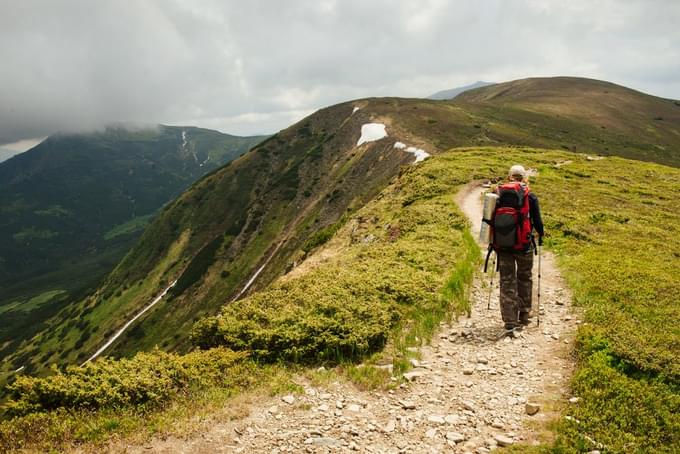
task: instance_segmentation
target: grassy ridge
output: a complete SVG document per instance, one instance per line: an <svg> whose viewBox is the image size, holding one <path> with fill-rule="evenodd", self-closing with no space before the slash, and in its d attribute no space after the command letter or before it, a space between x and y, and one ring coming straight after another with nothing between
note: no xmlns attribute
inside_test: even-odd
<svg viewBox="0 0 680 454"><path fill-rule="evenodd" d="M678 166L680 162L680 104L604 82L574 78L534 78L476 90L452 101L393 98L373 98L357 100L322 109L264 142L231 165L211 172L155 217L133 249L95 293L110 296L125 292L157 268L158 260L183 231L191 230L191 239L166 280L173 280L192 263L170 304L161 302L111 347L110 354L128 356L158 344L167 351L183 351L189 344L187 335L196 319L216 314L225 300L236 293L266 259L267 265L250 290L263 289L299 261L310 250L328 240L345 217L365 204L397 174L400 165L411 160L412 156L391 146L398 140L435 154L455 147L516 145L623 156ZM74 320L74 315L88 310L90 289L75 297L66 286L70 297L40 308L55 315L44 324L27 327L23 313L11 312L11 331L0 329L0 340L33 337L29 342L7 345L6 367L0 366L0 380L20 364L33 373L45 373L50 362L68 363L93 351L104 339L97 333L76 346L75 341L100 327ZM156 288L150 287L106 319L107 327L121 327L129 313L135 312L154 297ZM387 124L389 136L383 140L356 148L362 124L375 121ZM129 232L109 239L105 247L121 246L115 254L124 254L123 241L135 234L140 222L130 222L129 212L109 234ZM187 135L196 143L182 154L197 166L213 154L198 153L196 162L192 151L213 149L192 128ZM65 326L70 326L65 344L48 347L43 340ZM53 204L40 210L42 218L63 218L70 207ZM225 239L212 256L203 248L222 235ZM89 320L103 320L101 309L95 307ZM18 290L33 290L37 281L25 281ZM31 234L45 235L46 225L39 223ZM111 262L97 264L97 271L111 269ZM82 261L77 265L83 276L90 274ZM59 276L43 276L41 282L50 282ZM174 140L181 140L181 130L175 130ZM17 200L12 209L22 206Z"/></svg>
<svg viewBox="0 0 680 454"><path fill-rule="evenodd" d="M483 149L455 151L434 159L444 163L450 173L472 180L504 175L509 165L517 162L539 169L539 175L532 180L532 187L540 195L546 225L548 246L558 253L577 304L584 309L586 323L578 332L579 368L573 380L573 394L582 398L579 404L566 410L573 418L560 424L558 441L551 449L557 452L580 452L594 448L592 440L605 446L608 452L673 452L680 442L680 307L677 303L680 286L676 271L680 269L679 228L677 221L677 198L680 193L680 169L614 158L593 161L578 155L527 149ZM573 161L558 167L555 163Z"/></svg>
<svg viewBox="0 0 680 454"><path fill-rule="evenodd" d="M468 282L472 273L463 274L461 266L467 269L477 256L477 249L472 240L464 235L465 223L454 203L452 190L463 181L450 180L434 186L431 181L444 178L436 164L421 170L410 169L402 175L396 184L388 188L385 196L369 204L339 231L335 241L346 246L330 261L297 279L274 285L264 291L225 306L218 316L205 318L195 325L192 334L192 341L203 349L221 345L237 350L248 350L259 360L271 362L281 360L298 362L339 361L359 358L383 348L395 326L408 321L418 320L433 329L446 312L451 312L466 278ZM462 313L467 308L459 304L455 309ZM446 284L448 291L441 293Z"/></svg>
<svg viewBox="0 0 680 454"><path fill-rule="evenodd" d="M494 137L498 145L506 143L546 148L562 148L566 150L604 154L665 164L678 167L680 163L678 142L680 129L680 102L648 95L610 82L571 77L536 77L501 83L468 91L455 98L451 103L461 107L481 117L480 128L488 131L489 138ZM520 133L523 137L521 141L515 139Z"/></svg>
<svg viewBox="0 0 680 454"><path fill-rule="evenodd" d="M22 377L11 386L11 400L4 410L18 416L0 425L0 449L13 449L19 446L40 447L55 443L60 446L103 440L112 435L154 430L143 422L145 416L155 422L168 406L189 405L181 392L189 382L193 393L223 396L224 382L200 380L207 366L208 376L227 381L228 390L242 389L257 381L261 383L271 379L272 366L262 365L266 361L283 361L295 368L295 363L313 364L375 359L372 353L382 351L393 360L397 371L406 369L407 360L404 348L427 340L444 317L468 310L467 289L480 253L454 203L455 189L465 180L453 179L433 186L433 181L444 176L445 169L435 163L427 168L407 167L400 178L377 198L352 216L331 240L329 246L340 249L332 259L301 277L292 279L226 307L221 318L210 318L198 323L193 337L203 348L213 344L225 344L234 349L247 351L252 358L224 368L210 359L211 355L242 355L219 349L200 350L183 356L158 352L137 354L132 360L99 360L85 369L74 367L48 378ZM366 372L378 369L349 367L349 372L358 374L356 380L364 380ZM182 365L187 361L202 364L186 373ZM222 320L228 318L237 326L232 332ZM147 402L155 403L161 410L145 409ZM158 380L148 380L156 374Z"/></svg>
<svg viewBox="0 0 680 454"><path fill-rule="evenodd" d="M192 338L201 346L225 345L233 349L249 351L258 360L312 363L364 358L373 352L392 348L395 370L402 370L401 347L427 339L445 315L467 310L465 289L479 254L453 198L460 185L469 181L504 176L510 164L519 162L539 170L531 185L541 198L548 235L546 244L558 253L578 305L583 306L586 324L578 332L579 366L572 383L573 393L582 399L564 411L573 418L560 423L555 444L538 451L579 452L593 448L593 440L606 446L608 452L671 452L680 442L680 393L678 387L680 309L674 300L680 292L680 282L674 276L678 266L676 197L680 192L680 169L613 158L595 160L565 152L530 149L485 148L453 150L406 169L394 183L347 221L326 246L336 254L306 274L280 283L223 309L221 316L206 318L195 325ZM0 433L23 430L33 414L6 423Z"/></svg>

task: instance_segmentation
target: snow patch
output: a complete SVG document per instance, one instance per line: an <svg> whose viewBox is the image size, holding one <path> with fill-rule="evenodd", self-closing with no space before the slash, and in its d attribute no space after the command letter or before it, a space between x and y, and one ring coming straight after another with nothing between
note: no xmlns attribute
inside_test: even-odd
<svg viewBox="0 0 680 454"><path fill-rule="evenodd" d="M186 130L183 130L181 135L182 139L182 145L181 147L183 152L189 152L188 145L187 133ZM193 156L196 163L198 163L198 159L195 147L191 150L192 156Z"/></svg>
<svg viewBox="0 0 680 454"><path fill-rule="evenodd" d="M420 162L424 160L430 156L430 154L421 149L411 146L409 146L405 151L409 153L413 153L416 158L414 162L415 163Z"/></svg>
<svg viewBox="0 0 680 454"><path fill-rule="evenodd" d="M117 338L121 336L126 329L135 321L160 301L167 293L177 282L177 280L175 280L159 295L149 304L139 312L132 318L99 349L88 359L83 363L82 362L81 366L95 359L109 347Z"/></svg>
<svg viewBox="0 0 680 454"><path fill-rule="evenodd" d="M352 114L356 113L359 109L360 111L360 108L355 106L353 109Z"/></svg>
<svg viewBox="0 0 680 454"><path fill-rule="evenodd" d="M387 136L385 125L381 123L368 123L361 126L361 136L357 143L357 147L365 143L379 140Z"/></svg>
<svg viewBox="0 0 680 454"><path fill-rule="evenodd" d="M397 149L403 150L414 155L416 158L413 164L420 162L424 160L431 155L422 149L411 146L408 146L402 142L399 141L394 143L393 147Z"/></svg>

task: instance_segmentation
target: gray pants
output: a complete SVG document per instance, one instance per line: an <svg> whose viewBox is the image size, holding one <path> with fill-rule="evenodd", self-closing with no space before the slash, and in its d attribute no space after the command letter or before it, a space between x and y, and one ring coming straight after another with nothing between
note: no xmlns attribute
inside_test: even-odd
<svg viewBox="0 0 680 454"><path fill-rule="evenodd" d="M524 253L504 252L500 251L498 255L500 275L500 305L502 318L504 323L518 323L518 312L528 312L531 310L532 298L532 278L533 256L532 252Z"/></svg>

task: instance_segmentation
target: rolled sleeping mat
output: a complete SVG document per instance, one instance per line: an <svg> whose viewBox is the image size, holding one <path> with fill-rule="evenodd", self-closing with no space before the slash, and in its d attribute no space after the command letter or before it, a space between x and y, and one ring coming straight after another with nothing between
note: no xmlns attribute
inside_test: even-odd
<svg viewBox="0 0 680 454"><path fill-rule="evenodd" d="M480 231L480 235L479 239L482 244L490 243L492 239L491 238L491 230L490 226L487 221L491 221L496 206L498 195L494 193L489 192L484 195L484 202L482 215L482 219Z"/></svg>

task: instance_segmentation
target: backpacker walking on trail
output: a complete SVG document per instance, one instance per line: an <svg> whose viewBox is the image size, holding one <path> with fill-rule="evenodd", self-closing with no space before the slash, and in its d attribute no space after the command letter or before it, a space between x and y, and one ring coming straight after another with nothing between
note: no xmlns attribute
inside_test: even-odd
<svg viewBox="0 0 680 454"><path fill-rule="evenodd" d="M509 172L508 182L497 187L494 193L498 196L492 218L487 221L491 228L491 241L489 253L493 250L497 255L500 274L500 306L505 330L512 330L528 324L532 305L532 278L533 256L532 252L536 253L536 246L533 234L534 229L538 234L538 244L542 245L544 231L538 199L529 189L526 171L521 165L513 165Z"/></svg>

